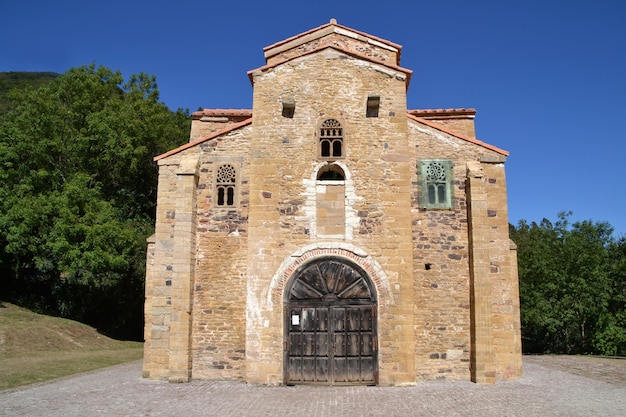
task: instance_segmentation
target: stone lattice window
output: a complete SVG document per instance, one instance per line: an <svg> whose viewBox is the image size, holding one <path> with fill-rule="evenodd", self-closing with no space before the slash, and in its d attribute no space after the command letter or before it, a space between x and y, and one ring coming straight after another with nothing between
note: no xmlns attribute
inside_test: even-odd
<svg viewBox="0 0 626 417"><path fill-rule="evenodd" d="M223 164L218 167L216 175L216 186L217 206L235 206L235 201L236 177L237 172L234 166L230 164Z"/></svg>
<svg viewBox="0 0 626 417"><path fill-rule="evenodd" d="M319 131L319 156L324 159L336 159L345 157L343 131L340 122L335 119L327 119L322 124Z"/></svg>
<svg viewBox="0 0 626 417"><path fill-rule="evenodd" d="M441 208L445 209L453 207L453 198L452 187L453 171L452 173L453 163L449 160L423 160L418 162L418 175L420 187L418 191L418 203L421 208Z"/></svg>

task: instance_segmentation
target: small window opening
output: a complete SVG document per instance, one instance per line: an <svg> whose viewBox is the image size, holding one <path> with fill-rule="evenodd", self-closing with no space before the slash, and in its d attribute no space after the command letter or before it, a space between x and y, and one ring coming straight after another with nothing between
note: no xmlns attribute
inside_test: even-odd
<svg viewBox="0 0 626 417"><path fill-rule="evenodd" d="M431 265L430 263L426 263L425 266L425 270L429 270L431 269Z"/></svg>
<svg viewBox="0 0 626 417"><path fill-rule="evenodd" d="M338 140L336 140L332 142L333 149L332 154L333 157L340 157L342 153L342 141Z"/></svg>
<svg viewBox="0 0 626 417"><path fill-rule="evenodd" d="M295 111L295 104L296 104L294 99L283 99L282 102L282 116L288 118L293 118Z"/></svg>
<svg viewBox="0 0 626 417"><path fill-rule="evenodd" d="M327 140L323 140L320 142L321 148L321 156L324 157L329 157L331 156L330 149L331 142Z"/></svg>
<svg viewBox="0 0 626 417"><path fill-rule="evenodd" d="M380 104L380 96L374 95L370 95L367 100L366 117L378 117Z"/></svg>
<svg viewBox="0 0 626 417"><path fill-rule="evenodd" d="M230 206L234 205L234 186L218 186L218 193L217 206Z"/></svg>
<svg viewBox="0 0 626 417"><path fill-rule="evenodd" d="M331 165L327 165L321 168L318 173L317 177L318 181L345 181L345 176L343 170L338 166L333 164Z"/></svg>

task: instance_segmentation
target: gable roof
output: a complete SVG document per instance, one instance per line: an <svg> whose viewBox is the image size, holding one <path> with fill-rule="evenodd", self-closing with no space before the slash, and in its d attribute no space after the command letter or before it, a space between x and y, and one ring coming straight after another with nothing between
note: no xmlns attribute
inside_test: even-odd
<svg viewBox="0 0 626 417"><path fill-rule="evenodd" d="M292 60L328 49L332 49L341 52L359 59L371 62L405 74L407 90L413 71L399 66L402 46L384 39L337 24L336 19L331 19L329 23L299 34L265 47L264 52L266 64L258 68L248 71L248 76L252 84L254 83L253 74L265 71ZM364 46L361 50L357 50L347 44L330 40L326 41L319 41L323 38L335 34L357 41ZM387 60L375 54L360 52L372 48L387 51L391 60Z"/></svg>
<svg viewBox="0 0 626 417"><path fill-rule="evenodd" d="M329 23L323 25L275 43L264 48L265 59L267 59L287 49L292 49L303 44L320 38L332 33L344 35L355 39L359 39L396 53L396 61L395 65L399 65L402 46L387 40L338 24L336 19L331 19Z"/></svg>
<svg viewBox="0 0 626 417"><path fill-rule="evenodd" d="M243 127L252 123L252 117L240 122L232 124L225 128L221 130L212 133L185 144L153 158L154 161L157 161L180 152L215 138L221 135L225 134Z"/></svg>
<svg viewBox="0 0 626 417"><path fill-rule="evenodd" d="M446 127L428 120L426 118L417 116L413 113L417 111L414 110L406 112L409 119L420 123L440 131L452 136L496 152L504 156L509 156L509 152L471 137L459 133L447 128ZM442 112L446 112L450 113L457 109L439 110ZM472 109L461 109L464 110L474 110ZM418 111L421 112L428 112L428 110L424 111Z"/></svg>

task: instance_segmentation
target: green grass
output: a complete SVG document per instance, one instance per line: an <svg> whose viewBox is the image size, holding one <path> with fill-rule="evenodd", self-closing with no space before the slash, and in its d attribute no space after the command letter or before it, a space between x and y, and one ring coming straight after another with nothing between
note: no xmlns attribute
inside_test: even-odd
<svg viewBox="0 0 626 417"><path fill-rule="evenodd" d="M95 329L80 323L65 319L37 314L11 304L0 302L0 390L33 383L41 382L65 376L141 359L143 354L143 344L138 342L118 341L99 334Z"/></svg>

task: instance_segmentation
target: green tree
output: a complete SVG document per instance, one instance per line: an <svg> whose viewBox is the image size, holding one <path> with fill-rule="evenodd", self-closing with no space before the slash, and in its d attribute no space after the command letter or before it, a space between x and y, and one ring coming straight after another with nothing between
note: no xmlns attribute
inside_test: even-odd
<svg viewBox="0 0 626 417"><path fill-rule="evenodd" d="M512 227L511 236L518 246L522 331L524 351L536 353L593 353L608 354L625 353L623 346L624 315L623 283L624 269L618 265L624 262L624 256L618 252L620 247L612 236L613 229L608 223L585 221L569 224L570 213L559 213L557 223L545 219L539 224L520 221L517 227Z"/></svg>
<svg viewBox="0 0 626 417"><path fill-rule="evenodd" d="M184 142L189 130L189 118L186 111L171 112L159 99L155 77L144 74L132 75L125 84L119 71L91 65L70 70L45 86L32 90L11 91L11 104L0 128L0 268L4 270L5 287L13 299L51 313L85 321L115 335L140 337L146 238L152 232L158 172L152 157Z"/></svg>
<svg viewBox="0 0 626 417"><path fill-rule="evenodd" d="M604 315L601 319L598 331L594 336L594 348L599 352L609 355L626 355L626 238L623 237L609 246L609 257L611 260L610 270L611 292L608 309L608 314Z"/></svg>

